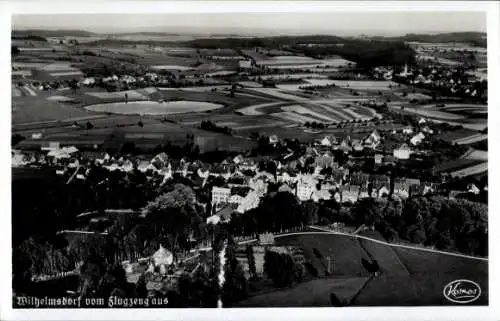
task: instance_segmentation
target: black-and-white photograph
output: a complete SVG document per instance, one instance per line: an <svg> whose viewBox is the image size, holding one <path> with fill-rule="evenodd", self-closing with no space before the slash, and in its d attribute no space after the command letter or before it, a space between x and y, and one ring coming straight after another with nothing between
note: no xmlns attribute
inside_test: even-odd
<svg viewBox="0 0 500 321"><path fill-rule="evenodd" d="M489 306L488 245L488 80L486 11L410 11L193 13L12 14L11 19L11 77L12 309L37 309L377 307Z"/></svg>

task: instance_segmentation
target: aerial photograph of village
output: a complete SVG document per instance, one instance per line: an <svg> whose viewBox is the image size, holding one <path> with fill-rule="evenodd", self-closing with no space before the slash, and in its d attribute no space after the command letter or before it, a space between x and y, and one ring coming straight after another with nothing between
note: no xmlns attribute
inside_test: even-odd
<svg viewBox="0 0 500 321"><path fill-rule="evenodd" d="M468 12L415 13L411 20L396 12L393 21L408 21L399 31L383 32L378 13L356 17L356 13L304 14L296 28L286 27L286 14L276 17L246 13L230 20L221 15L193 19L166 15L131 17L121 14L100 17L89 15L13 15L11 38L12 281L13 308L209 308L439 306L488 305L488 89L485 14ZM417 29L420 17L428 27L432 18L453 29ZM305 27L306 20L317 21L321 28ZM121 23L131 22L128 29L110 28ZM328 25L343 20L344 29ZM139 21L151 29L133 27ZM230 27L239 20L242 27Z"/></svg>

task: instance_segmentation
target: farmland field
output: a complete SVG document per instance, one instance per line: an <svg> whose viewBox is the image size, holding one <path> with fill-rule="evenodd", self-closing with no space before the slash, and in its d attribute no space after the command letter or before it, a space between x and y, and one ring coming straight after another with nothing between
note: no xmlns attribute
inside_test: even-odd
<svg viewBox="0 0 500 321"><path fill-rule="evenodd" d="M403 111L430 118L435 118L445 120L457 120L465 118L463 116L445 112L423 108L415 108L405 107ZM391 109L400 110L402 110L402 106L390 106Z"/></svg>
<svg viewBox="0 0 500 321"><path fill-rule="evenodd" d="M96 115L83 109L72 106L65 105L58 102L39 98L35 96L25 96L23 97L17 97L11 102L14 109L12 113L12 124L15 125L25 123L59 120L63 119Z"/></svg>
<svg viewBox="0 0 500 321"><path fill-rule="evenodd" d="M277 127L291 124L290 122L280 121L266 117L259 117L257 122L255 117L230 114L216 114L214 115L207 115L207 117L200 118L199 116L188 117L181 120L182 124L190 126L199 126L202 120L208 120L214 123L218 126L224 127L226 126L237 132L241 131L250 130L256 130L260 128L273 128Z"/></svg>
<svg viewBox="0 0 500 321"><path fill-rule="evenodd" d="M475 136L482 134L478 132L477 131L465 128L461 129L452 131L444 131L440 133L437 137L437 138L450 142L455 143L470 138L477 137Z"/></svg>
<svg viewBox="0 0 500 321"><path fill-rule="evenodd" d="M462 159L458 159L452 160L448 162L442 163L434 167L435 172L450 172L476 165L480 164L484 162L483 160L466 159L460 158Z"/></svg>
<svg viewBox="0 0 500 321"><path fill-rule="evenodd" d="M474 149L470 149L468 152L461 156L462 159L481 160L485 161L488 160L488 152L486 151Z"/></svg>
<svg viewBox="0 0 500 321"><path fill-rule="evenodd" d="M194 67L175 65L154 65L150 67L155 70L173 70L182 71L191 70L195 70L195 68Z"/></svg>
<svg viewBox="0 0 500 321"><path fill-rule="evenodd" d="M264 80L273 79L277 80L284 79L310 79L314 78L321 79L326 79L327 77L326 75L322 75L315 73L292 73L290 74L284 74L264 75L260 76L260 78Z"/></svg>
<svg viewBox="0 0 500 321"><path fill-rule="evenodd" d="M143 100L149 98L143 94L138 90L126 90L128 91L116 92L88 92L85 94L90 95L104 100L109 99L124 99L125 95L127 95L129 100Z"/></svg>
<svg viewBox="0 0 500 321"><path fill-rule="evenodd" d="M270 103L245 107L237 111L245 115L269 115L283 119L299 123L312 122L324 122L329 123L355 120L353 119L367 120L373 117L382 117L370 108L361 106L353 107L347 107L343 106L344 99L333 100L309 100L300 105L281 103Z"/></svg>
<svg viewBox="0 0 500 321"><path fill-rule="evenodd" d="M297 69L301 69L305 67L317 66L324 67L335 67L346 66L351 62L347 60L341 58L333 59L314 59L309 57L299 56L277 56L262 60L256 60L257 65L266 66L272 68L282 68Z"/></svg>
<svg viewBox="0 0 500 321"><path fill-rule="evenodd" d="M161 103L154 101L135 101L126 103L125 102L109 103L86 106L86 109L97 112L108 112L120 114L158 115L165 115L182 113L203 112L224 107L223 105L205 102L191 101L170 101Z"/></svg>
<svg viewBox="0 0 500 321"><path fill-rule="evenodd" d="M334 84L339 87L350 88L356 90L390 90L389 86L397 87L397 83L390 81L368 81L360 80L352 81L338 80L334 80Z"/></svg>
<svg viewBox="0 0 500 321"><path fill-rule="evenodd" d="M470 166L450 173L451 177L464 177L471 176L483 173L488 171L488 162L482 162L482 163L475 165Z"/></svg>

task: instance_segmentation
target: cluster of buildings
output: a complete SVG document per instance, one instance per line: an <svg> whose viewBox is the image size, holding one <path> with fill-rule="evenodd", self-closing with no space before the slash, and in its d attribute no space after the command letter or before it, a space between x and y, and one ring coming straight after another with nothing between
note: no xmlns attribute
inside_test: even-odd
<svg viewBox="0 0 500 321"><path fill-rule="evenodd" d="M300 202L308 201L335 200L340 203L354 203L363 198L378 198L393 194L403 198L430 193L436 190L436 184L408 178L391 178L385 175L372 175L362 172L356 164L359 159L365 161L371 157L375 166L379 166L409 160L413 154L420 154L419 145L433 132L422 117L418 127L407 126L382 135L376 130L357 138L348 136L340 137L328 135L307 146L301 156L292 151L276 159L268 157L246 157L242 155L226 159L216 164L204 163L198 160L172 159L165 152L152 156L125 156L113 157L104 152L81 152L73 147L62 147L55 143L35 154L29 152L13 151L12 160L14 167L49 165L56 169L56 174L68 176L68 182L75 179L85 180L93 165L112 171L118 171L126 173L137 171L144 173L148 179L153 179L163 185L176 176L190 181L195 192L209 194L212 215L206 220L215 224L222 220L229 219L233 213L244 213L258 207L261 199L269 193L272 184L272 192L286 191L294 194ZM271 173L263 170L259 166L261 162L273 162L277 171ZM391 136L399 138L392 148L387 148ZM274 134L269 139L270 144L276 144L281 140ZM339 162L339 151L348 161ZM363 151L368 153L354 154Z"/></svg>
<svg viewBox="0 0 500 321"><path fill-rule="evenodd" d="M442 89L446 90L451 94L455 94L470 97L481 97L485 94L486 86L481 85L487 78L485 72L481 71L466 71L463 67L458 65L450 66L440 64L431 60L427 61L421 62L419 66L410 68L406 64L402 71L398 73L391 67L378 67L373 70L373 74L376 79L391 80L395 79L406 84L427 88ZM430 100L431 97L426 97L422 96L425 100Z"/></svg>

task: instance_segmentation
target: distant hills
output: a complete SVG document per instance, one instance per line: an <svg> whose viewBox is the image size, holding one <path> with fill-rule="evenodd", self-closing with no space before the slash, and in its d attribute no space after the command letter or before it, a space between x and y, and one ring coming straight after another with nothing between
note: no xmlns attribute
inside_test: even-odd
<svg viewBox="0 0 500 321"><path fill-rule="evenodd" d="M155 31L131 32L96 33L83 30L61 30L28 29L24 30L12 30L12 39L20 39L28 37L81 37L107 37L112 36L116 37L123 36L152 36L157 37L166 36L180 36L185 33L178 33ZM486 33L478 32L453 32L449 33L427 34L407 34L403 36L370 36L366 38L377 40L410 41L436 43L447 43L454 42L469 43L476 46L486 47ZM337 37L330 35L301 35L305 39L310 39L315 40L327 37L331 37L341 39L341 37ZM237 37L235 33L227 34L215 33L210 36L217 37Z"/></svg>
<svg viewBox="0 0 500 321"><path fill-rule="evenodd" d="M12 37L17 37L38 36L47 38L50 37L84 37L99 36L99 34L87 31L81 30L65 30L61 29L55 30L33 29L27 29L23 30L12 30Z"/></svg>
<svg viewBox="0 0 500 321"><path fill-rule="evenodd" d="M469 43L473 45L482 47L486 47L486 33L478 32L455 32L451 33L427 34L408 34L404 36L398 37L390 37L390 39L408 41L422 42L433 43ZM387 39L387 37L372 37L376 39Z"/></svg>

